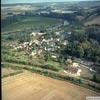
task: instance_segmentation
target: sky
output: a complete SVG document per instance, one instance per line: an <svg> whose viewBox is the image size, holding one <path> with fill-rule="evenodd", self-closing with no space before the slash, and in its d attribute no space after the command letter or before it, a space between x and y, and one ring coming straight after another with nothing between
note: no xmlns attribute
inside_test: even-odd
<svg viewBox="0 0 100 100"><path fill-rule="evenodd" d="M66 1L97 1L95 0L1 0L2 5L3 4L7 4L18 3L30 3L43 2L59 2L63 1L61 2ZM98 1L99 1L100 0L98 0Z"/></svg>

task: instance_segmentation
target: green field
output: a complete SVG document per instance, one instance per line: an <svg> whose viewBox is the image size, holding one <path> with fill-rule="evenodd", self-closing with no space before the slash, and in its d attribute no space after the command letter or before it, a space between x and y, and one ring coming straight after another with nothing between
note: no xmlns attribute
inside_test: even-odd
<svg viewBox="0 0 100 100"><path fill-rule="evenodd" d="M32 28L36 27L34 28L43 27L47 27L61 22L59 21L61 20L53 18L41 17L27 17L23 19L18 22L14 23L3 28L2 27L2 32L6 32L10 31L8 32L13 31L23 30L28 28Z"/></svg>

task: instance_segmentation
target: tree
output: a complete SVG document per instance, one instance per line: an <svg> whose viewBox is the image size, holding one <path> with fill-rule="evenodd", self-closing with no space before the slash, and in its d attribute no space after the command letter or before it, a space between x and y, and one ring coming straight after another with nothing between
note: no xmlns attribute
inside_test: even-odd
<svg viewBox="0 0 100 100"><path fill-rule="evenodd" d="M97 81L96 74L94 74L93 77L93 81L96 82Z"/></svg>
<svg viewBox="0 0 100 100"><path fill-rule="evenodd" d="M78 46L77 49L77 56L81 58L84 56L84 48L83 50L82 46Z"/></svg>

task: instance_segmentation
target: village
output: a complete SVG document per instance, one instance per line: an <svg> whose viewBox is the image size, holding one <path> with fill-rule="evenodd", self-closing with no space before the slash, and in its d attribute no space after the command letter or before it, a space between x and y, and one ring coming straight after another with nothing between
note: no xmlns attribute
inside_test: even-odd
<svg viewBox="0 0 100 100"><path fill-rule="evenodd" d="M73 33L70 31L66 32L62 31L56 31L49 34L45 32L39 31L33 31L35 32L30 33L30 41L28 42L24 42L20 44L16 45L18 46L13 46L14 48L14 50L24 50L28 55L30 59L36 59L34 58L44 59L46 62L49 58L50 59L54 61L57 61L59 64L59 59L63 59L60 57L64 55L61 54L61 50L63 50L66 46L67 48L67 46L69 42L67 39L67 37L68 37ZM81 61L79 61L75 59L74 61L70 58L71 59L67 58L66 57L65 65L63 66L67 66L63 71L63 73L71 76L75 76L76 77L81 75L82 71L83 67L84 69L84 63L85 65L86 63L85 68L91 72L95 73L99 71L95 70L94 71L94 67L88 67L94 64L90 63L89 65L85 62L80 64Z"/></svg>
<svg viewBox="0 0 100 100"><path fill-rule="evenodd" d="M100 2L98 1L79 0L71 1L66 2L62 0L58 0L58 2L50 0L41 0L25 1L12 1L12 3L8 0L7 4L5 0L3 0L4 4L1 3L1 45L1 68L2 90L2 99L5 100L83 100L90 96L100 96L100 33L100 20L99 22L100 16Z"/></svg>
<svg viewBox="0 0 100 100"><path fill-rule="evenodd" d="M45 59L45 55L49 55L49 57L53 60L57 61L60 57L61 56L60 51L62 49L68 45L68 41L65 39L65 35L67 36L71 35L71 32L63 33L56 31L54 34L50 35L47 34L42 32L32 32L30 35L30 42L25 42L21 44L20 44L16 47L13 49L17 50L22 49L20 50L25 50L28 54L30 58L34 59L40 57L38 58ZM63 72L66 74L68 74L74 76L80 76L80 74L82 70L80 68L79 64L75 62L74 63L71 59L67 59L66 62L67 65L65 66L68 66L67 69L66 68ZM48 59L47 57L46 59Z"/></svg>

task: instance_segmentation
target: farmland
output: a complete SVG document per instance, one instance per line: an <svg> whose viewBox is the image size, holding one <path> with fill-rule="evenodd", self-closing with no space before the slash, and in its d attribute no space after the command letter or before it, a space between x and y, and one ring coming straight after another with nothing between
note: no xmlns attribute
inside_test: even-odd
<svg viewBox="0 0 100 100"><path fill-rule="evenodd" d="M22 70L16 69L9 67L2 67L1 70L2 74L1 72L2 78L4 78L10 76L11 76L24 72Z"/></svg>
<svg viewBox="0 0 100 100"><path fill-rule="evenodd" d="M2 84L2 100L86 100L86 96L100 96L100 33L99 19L100 20L98 2L89 3L87 2L79 2L81 3L76 2L75 4L62 2L63 3L45 3L19 4L3 5L2 13L3 15L1 21L1 68L2 74L1 72Z"/></svg>
<svg viewBox="0 0 100 100"><path fill-rule="evenodd" d="M57 80L43 76L33 73L32 73L25 71L26 72L17 75L5 78L2 81L2 99L5 100L33 100L34 97L34 100L85 100L86 96L93 95L91 96L96 95L94 96L99 95L100 95L99 93L96 93L92 91L76 85L74 85L70 83ZM73 89L74 87L74 91Z"/></svg>
<svg viewBox="0 0 100 100"><path fill-rule="evenodd" d="M85 25L89 25L96 24L100 25L100 16L99 16L97 17L96 17L89 21L85 23Z"/></svg>
<svg viewBox="0 0 100 100"><path fill-rule="evenodd" d="M46 27L50 25L53 25L61 22L59 21L61 20L53 18L39 17L26 17L24 18L19 20L19 22L16 22L6 26L2 28L2 32L6 32L15 31L23 30L27 28L36 27L40 27L38 26L42 27L40 26L45 27Z"/></svg>

